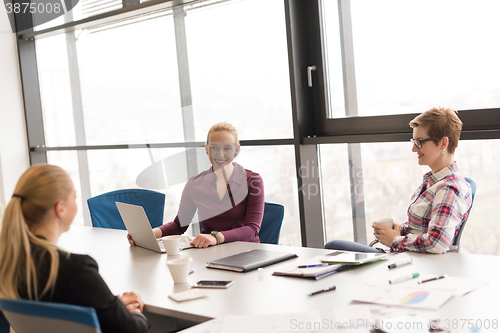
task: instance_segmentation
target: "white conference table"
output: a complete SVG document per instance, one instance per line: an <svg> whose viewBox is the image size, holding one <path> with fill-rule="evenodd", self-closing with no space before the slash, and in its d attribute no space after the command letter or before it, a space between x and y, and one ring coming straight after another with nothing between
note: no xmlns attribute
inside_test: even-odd
<svg viewBox="0 0 500 333"><path fill-rule="evenodd" d="M58 245L69 252L89 254L98 262L100 273L114 294L118 294L127 291L134 291L140 293L146 305L145 310L149 312L200 323L229 315L261 315L295 313L311 311L318 311L322 319L336 321L332 308L351 304L353 293L366 282L387 274L387 265L409 256L413 258L413 264L394 269L396 276L417 271L421 274L447 275L490 280L488 284L462 297L453 297L438 310L441 320L458 320L460 325L466 320L481 321L487 320L500 322L500 303L497 299L500 295L500 256L490 256L450 253L439 255L408 253L391 256L389 260L365 265L329 276L318 281L289 277L271 276L274 271L332 251L318 249L239 242L223 244L205 249L188 249L180 252L180 256L169 256L129 245L126 238L126 231L76 226L72 226L70 230L61 236ZM300 257L264 268L264 277L259 277L259 271L241 273L205 268L205 262L256 248L295 253ZM175 285L168 270L167 260L186 256L193 257L195 272L189 276L189 284L200 280L235 280L235 285L226 290L207 289L209 297L180 303L167 298L169 294L190 289L188 284ZM338 289L310 297L306 294L335 285ZM208 324L191 327L185 332L204 332ZM495 330L483 330L479 332L491 332L500 331L499 327ZM471 332L458 329L451 332Z"/></svg>

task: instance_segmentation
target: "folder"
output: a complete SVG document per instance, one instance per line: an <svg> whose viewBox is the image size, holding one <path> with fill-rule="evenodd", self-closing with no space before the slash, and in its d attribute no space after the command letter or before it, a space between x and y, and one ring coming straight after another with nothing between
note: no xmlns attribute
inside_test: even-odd
<svg viewBox="0 0 500 333"><path fill-rule="evenodd" d="M227 270L239 272L245 272L253 270L298 257L295 253L262 250L260 249L254 249L230 256L211 261L207 263L206 267L211 268Z"/></svg>
<svg viewBox="0 0 500 333"><path fill-rule="evenodd" d="M387 253L367 253L344 251L336 251L331 253L330 253L320 259L321 262L326 263L332 264L355 265L359 265L375 261L387 259Z"/></svg>
<svg viewBox="0 0 500 333"><path fill-rule="evenodd" d="M347 265L335 264L323 266L313 267L313 266L322 264L321 260L325 256L317 256L305 262L303 262L298 265L287 267L284 270L276 271L272 274L275 276L283 276L303 278L317 280L344 270L351 267ZM299 268L303 266L308 266L310 267Z"/></svg>

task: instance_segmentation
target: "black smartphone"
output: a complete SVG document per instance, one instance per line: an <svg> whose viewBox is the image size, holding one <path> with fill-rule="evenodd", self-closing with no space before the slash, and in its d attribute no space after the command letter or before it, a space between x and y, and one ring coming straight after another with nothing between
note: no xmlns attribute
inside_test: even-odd
<svg viewBox="0 0 500 333"><path fill-rule="evenodd" d="M211 288L226 289L233 285L236 282L232 281L228 281L210 280L201 280L192 285L193 288Z"/></svg>

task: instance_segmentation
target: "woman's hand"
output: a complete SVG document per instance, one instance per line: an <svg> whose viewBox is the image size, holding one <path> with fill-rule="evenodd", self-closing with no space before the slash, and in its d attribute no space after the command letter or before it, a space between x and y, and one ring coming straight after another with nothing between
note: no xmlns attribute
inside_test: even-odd
<svg viewBox="0 0 500 333"><path fill-rule="evenodd" d="M116 296L122 301L122 302L130 312L142 312L144 307L144 303L140 295L134 292L126 292L121 295Z"/></svg>
<svg viewBox="0 0 500 333"><path fill-rule="evenodd" d="M373 224L374 231L374 235L379 241L381 243L386 246L390 247L392 244L393 239L398 236L401 236L401 232L398 224L394 223L391 229L385 226L378 224L374 223L376 224Z"/></svg>
<svg viewBox="0 0 500 333"><path fill-rule="evenodd" d="M136 244L134 240L132 238L130 234L127 234L127 238L129 242L129 243L131 246L135 246Z"/></svg>
<svg viewBox="0 0 500 333"><path fill-rule="evenodd" d="M210 245L216 245L216 238L213 236L209 234L199 234L190 244L195 247L198 248L206 248Z"/></svg>

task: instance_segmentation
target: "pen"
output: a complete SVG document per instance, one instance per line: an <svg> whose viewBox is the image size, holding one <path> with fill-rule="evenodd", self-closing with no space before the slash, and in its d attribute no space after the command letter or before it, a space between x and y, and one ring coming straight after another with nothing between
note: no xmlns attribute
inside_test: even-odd
<svg viewBox="0 0 500 333"><path fill-rule="evenodd" d="M194 269L190 271L189 274L189 275L194 273Z"/></svg>
<svg viewBox="0 0 500 333"><path fill-rule="evenodd" d="M325 288L321 290L310 293L309 296L311 296L325 292L331 291L336 289L336 286L332 286L332 287Z"/></svg>
<svg viewBox="0 0 500 333"><path fill-rule="evenodd" d="M317 267L328 266L331 264L324 263L323 264L319 264L307 265L299 265L298 268L308 268Z"/></svg>
<svg viewBox="0 0 500 333"><path fill-rule="evenodd" d="M417 278L419 275L419 273L415 273L411 274L405 275L395 279L391 280L389 280L389 284L393 284L401 282L415 278Z"/></svg>
<svg viewBox="0 0 500 333"><path fill-rule="evenodd" d="M412 258L409 258L404 260L388 265L388 268L391 269L404 265L412 263Z"/></svg>
<svg viewBox="0 0 500 333"><path fill-rule="evenodd" d="M418 284L420 284L428 282L437 280L442 279L448 276L446 275L448 274L446 274L436 277L424 280L418 282Z"/></svg>

